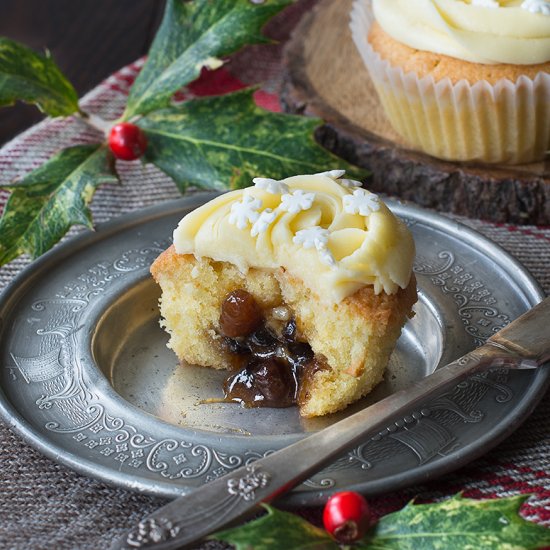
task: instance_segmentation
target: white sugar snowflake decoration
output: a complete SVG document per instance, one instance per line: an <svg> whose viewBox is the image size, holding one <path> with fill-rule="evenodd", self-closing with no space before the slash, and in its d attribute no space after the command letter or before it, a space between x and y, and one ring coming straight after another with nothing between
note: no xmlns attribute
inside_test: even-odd
<svg viewBox="0 0 550 550"><path fill-rule="evenodd" d="M292 193L282 195L281 199L281 203L279 207L282 211L287 211L292 214L296 214L301 211L310 209L315 198L315 193L305 193L303 190L299 189Z"/></svg>
<svg viewBox="0 0 550 550"><path fill-rule="evenodd" d="M234 202L231 207L231 211L228 222L235 225L241 230L246 228L249 223L254 223L259 219L260 215L258 211L262 206L262 201L253 197L250 195L244 195L241 201Z"/></svg>
<svg viewBox="0 0 550 550"><path fill-rule="evenodd" d="M269 178L257 177L253 179L253 182L257 188L261 189L271 194L283 194L289 192L289 188L287 184L281 181Z"/></svg>
<svg viewBox="0 0 550 550"><path fill-rule="evenodd" d="M321 262L331 267L336 267L337 263L334 257L330 251L326 246L322 246L317 248L317 249L319 253L319 257Z"/></svg>
<svg viewBox="0 0 550 550"><path fill-rule="evenodd" d="M338 180L344 176L346 171L341 169L335 169L337 170L332 170L321 172L313 175L324 176L328 177L334 180Z"/></svg>
<svg viewBox="0 0 550 550"><path fill-rule="evenodd" d="M344 211L349 214L359 214L363 216L367 216L374 212L378 211L380 208L380 202L378 196L363 189L355 189L352 195L346 195L343 200Z"/></svg>
<svg viewBox="0 0 550 550"><path fill-rule="evenodd" d="M550 3L546 0L524 0L522 4L521 3L521 8L525 9L531 13L544 15L549 16L550 14Z"/></svg>
<svg viewBox="0 0 550 550"><path fill-rule="evenodd" d="M319 226L315 226L298 231L293 238L293 242L302 246L306 249L316 248L321 262L332 267L336 266L336 261L327 246L330 233L328 230Z"/></svg>
<svg viewBox="0 0 550 550"><path fill-rule="evenodd" d="M251 236L254 237L262 233L265 233L269 227L273 222L276 219L277 215L272 209L268 208L261 212L258 218L254 223L251 229Z"/></svg>
<svg viewBox="0 0 550 550"><path fill-rule="evenodd" d="M308 249L321 246L327 246L329 235L329 231L319 226L314 226L296 232L295 236L293 238L293 243L302 245L304 248Z"/></svg>
<svg viewBox="0 0 550 550"><path fill-rule="evenodd" d="M345 178L340 181L341 185L346 188L351 189L359 188L363 185L360 181L349 179L345 179Z"/></svg>

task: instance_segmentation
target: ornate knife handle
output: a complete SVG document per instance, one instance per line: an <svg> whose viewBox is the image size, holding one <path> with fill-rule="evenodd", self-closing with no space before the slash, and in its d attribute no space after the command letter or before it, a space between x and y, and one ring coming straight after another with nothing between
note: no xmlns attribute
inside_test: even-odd
<svg viewBox="0 0 550 550"><path fill-rule="evenodd" d="M510 352L499 344L489 343L440 369L422 380L318 432L205 485L163 507L142 521L122 539L113 545L112 549L146 548L167 549L182 548L229 524L250 516L261 502L270 502L308 478L334 459L363 440L369 435L381 430L392 418L400 416L440 390L461 380L474 373L493 366L526 367L536 367L536 362L520 361L518 355Z"/></svg>

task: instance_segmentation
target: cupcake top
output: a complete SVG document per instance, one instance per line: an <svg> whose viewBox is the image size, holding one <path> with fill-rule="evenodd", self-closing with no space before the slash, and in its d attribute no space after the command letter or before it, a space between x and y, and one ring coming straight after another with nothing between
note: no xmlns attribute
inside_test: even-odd
<svg viewBox="0 0 550 550"><path fill-rule="evenodd" d="M529 65L550 62L550 1L544 0L372 0L375 18L386 33L396 40L412 48L444 55L475 63Z"/></svg>
<svg viewBox="0 0 550 550"><path fill-rule="evenodd" d="M274 270L282 267L325 300L335 304L364 286L372 285L376 293L394 294L409 283L415 251L412 235L406 227L375 194L360 188L360 183L343 178L344 170L334 170L319 174L297 176L278 181L267 178L255 178L253 187L226 193L201 206L183 218L174 232L174 244L176 252L232 263L245 273L250 267Z"/></svg>

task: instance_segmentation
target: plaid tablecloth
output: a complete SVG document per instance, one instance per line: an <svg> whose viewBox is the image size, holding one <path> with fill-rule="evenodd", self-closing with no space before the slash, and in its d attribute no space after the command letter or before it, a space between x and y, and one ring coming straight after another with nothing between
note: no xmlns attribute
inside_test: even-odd
<svg viewBox="0 0 550 550"><path fill-rule="evenodd" d="M100 481L82 476L47 458L28 446L4 424L0 422L0 548L26 549L33 548L73 548L92 549L103 548L141 518L163 504L162 500L105 485ZM378 516L400 508L414 496L423 501L438 500L462 491L469 497L487 498L526 494L532 495L521 511L526 518L550 527L550 401L548 393L531 416L514 434L482 458L436 481L372 499L372 507ZM279 88L281 50L290 30L303 11L313 5L313 0L306 0L289 9L270 26L270 33L282 43L249 48L233 58L226 68L207 74L195 85L185 92L186 96L216 93L241 88L243 83L262 82L263 88L256 100L267 108L278 110L277 92ZM41 164L62 147L97 140L97 135L78 119L45 120L0 149L0 183L7 183L19 178ZM172 181L153 167L136 162L122 162L117 166L124 185L104 185L96 194L92 208L95 222L99 223L128 212L180 196ZM546 294L550 293L550 227L516 226L461 218L460 220L502 246L519 260L540 283ZM115 74L85 96L82 103L85 110L109 120L115 119L122 111L128 91L141 65L139 61ZM28 263L28 259L21 258L0 269L0 291ZM300 510L310 520L319 521L319 509ZM0 211L8 195L0 190Z"/></svg>

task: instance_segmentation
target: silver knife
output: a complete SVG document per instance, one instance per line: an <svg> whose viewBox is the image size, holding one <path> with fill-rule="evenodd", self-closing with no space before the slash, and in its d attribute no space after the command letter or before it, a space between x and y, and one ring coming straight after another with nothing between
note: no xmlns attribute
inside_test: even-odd
<svg viewBox="0 0 550 550"><path fill-rule="evenodd" d="M123 538L113 543L112 549L153 548L160 550L183 548L228 525L247 518L256 511L259 503L269 503L310 477L335 458L386 426L389 421L442 390L475 373L497 367L520 369L536 368L550 361L550 297L546 299L490 338L485 344L410 386L320 431L267 456L206 484L187 495L178 498L144 519Z"/></svg>

